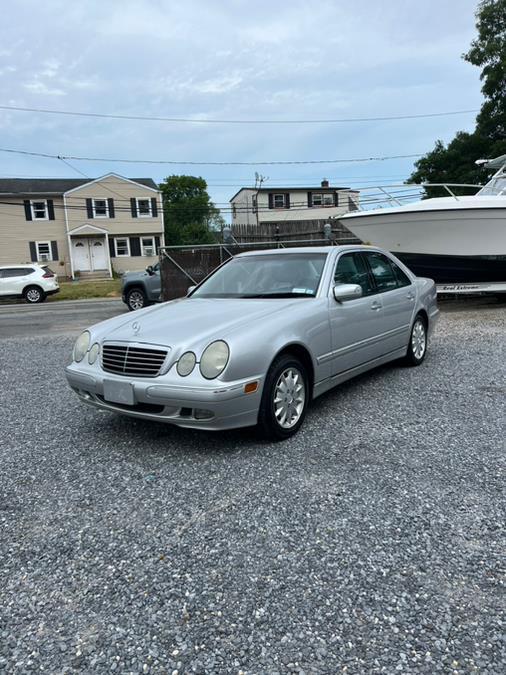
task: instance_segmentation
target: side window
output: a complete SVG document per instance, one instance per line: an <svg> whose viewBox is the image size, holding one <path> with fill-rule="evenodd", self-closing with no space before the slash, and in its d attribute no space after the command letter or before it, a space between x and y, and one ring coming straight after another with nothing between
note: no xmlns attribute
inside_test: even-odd
<svg viewBox="0 0 506 675"><path fill-rule="evenodd" d="M361 286L363 295L369 295L375 292L375 290L367 265L365 261L360 253L346 253L341 255L337 263L334 278L335 284L357 284Z"/></svg>
<svg viewBox="0 0 506 675"><path fill-rule="evenodd" d="M374 278L378 292L383 292L395 289L398 287L397 277L396 276L392 265L387 257L382 254L375 252L366 252L364 255L366 256Z"/></svg>
<svg viewBox="0 0 506 675"><path fill-rule="evenodd" d="M412 283L409 277L392 261L389 261L394 271L395 276L397 281L397 287L403 287L408 286Z"/></svg>

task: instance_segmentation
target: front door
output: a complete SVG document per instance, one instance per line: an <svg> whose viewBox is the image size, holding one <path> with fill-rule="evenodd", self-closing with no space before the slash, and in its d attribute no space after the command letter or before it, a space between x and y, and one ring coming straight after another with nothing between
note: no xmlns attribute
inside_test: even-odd
<svg viewBox="0 0 506 675"><path fill-rule="evenodd" d="M359 298L337 303L331 295L330 302L330 320L332 339L332 350L331 375L339 374L378 358L382 353L381 335L383 322L382 317L383 308L380 296L377 294L372 276L362 255L358 252L342 253L337 260L334 276L334 284L357 284L361 286L363 295Z"/></svg>
<svg viewBox="0 0 506 675"><path fill-rule="evenodd" d="M99 238L83 237L74 239L72 244L74 268L77 271L95 271L108 269L108 263L105 237Z"/></svg>
<svg viewBox="0 0 506 675"><path fill-rule="evenodd" d="M92 269L95 270L103 270L108 269L106 250L105 243L105 237L98 239L89 239L89 245L91 257Z"/></svg>
<svg viewBox="0 0 506 675"><path fill-rule="evenodd" d="M91 259L88 241L86 238L72 239L73 265L75 271L91 271Z"/></svg>

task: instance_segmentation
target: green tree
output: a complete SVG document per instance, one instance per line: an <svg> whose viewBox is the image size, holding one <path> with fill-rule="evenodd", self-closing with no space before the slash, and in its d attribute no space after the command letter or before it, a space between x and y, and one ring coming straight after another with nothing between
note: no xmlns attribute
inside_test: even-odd
<svg viewBox="0 0 506 675"><path fill-rule="evenodd" d="M166 178L160 185L164 205L165 237L166 245L203 244L214 243L218 240L217 231L221 230L224 223L219 211L211 200L207 190L207 183L203 178L185 175L173 175Z"/></svg>
<svg viewBox="0 0 506 675"><path fill-rule="evenodd" d="M439 139L432 150L415 163L416 169L411 175L407 182L429 182L436 183L447 182L477 184L482 183L486 177L485 171L475 165L475 160L481 158L492 158L506 153L506 0L481 0L476 15L477 38L472 42L469 50L462 58L481 69L482 90L485 100L477 117L475 130L471 133L460 131L447 146ZM447 193L443 189L433 188L427 191L428 196L440 196ZM469 194L464 188L462 192Z"/></svg>

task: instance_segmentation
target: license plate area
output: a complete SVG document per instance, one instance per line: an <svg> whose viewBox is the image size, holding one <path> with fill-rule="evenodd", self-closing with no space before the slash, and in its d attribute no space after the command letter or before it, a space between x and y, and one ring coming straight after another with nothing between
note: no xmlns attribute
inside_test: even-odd
<svg viewBox="0 0 506 675"><path fill-rule="evenodd" d="M104 380L103 387L103 395L105 400L109 402L132 406L136 404L134 389L132 384L128 382L120 382L113 380Z"/></svg>

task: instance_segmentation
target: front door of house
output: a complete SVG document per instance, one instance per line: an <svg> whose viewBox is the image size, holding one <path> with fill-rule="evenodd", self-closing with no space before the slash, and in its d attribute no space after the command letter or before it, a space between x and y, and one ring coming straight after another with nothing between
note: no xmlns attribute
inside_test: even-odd
<svg viewBox="0 0 506 675"><path fill-rule="evenodd" d="M108 268L106 245L105 237L99 238L84 237L74 239L72 245L74 269L77 271L90 271L107 270Z"/></svg>
<svg viewBox="0 0 506 675"><path fill-rule="evenodd" d="M104 270L108 268L107 261L105 242L105 238L103 237L99 239L89 239L89 245L91 257L92 269L95 270Z"/></svg>
<svg viewBox="0 0 506 675"><path fill-rule="evenodd" d="M91 271L91 260L89 247L87 238L72 239L73 265L75 271Z"/></svg>

